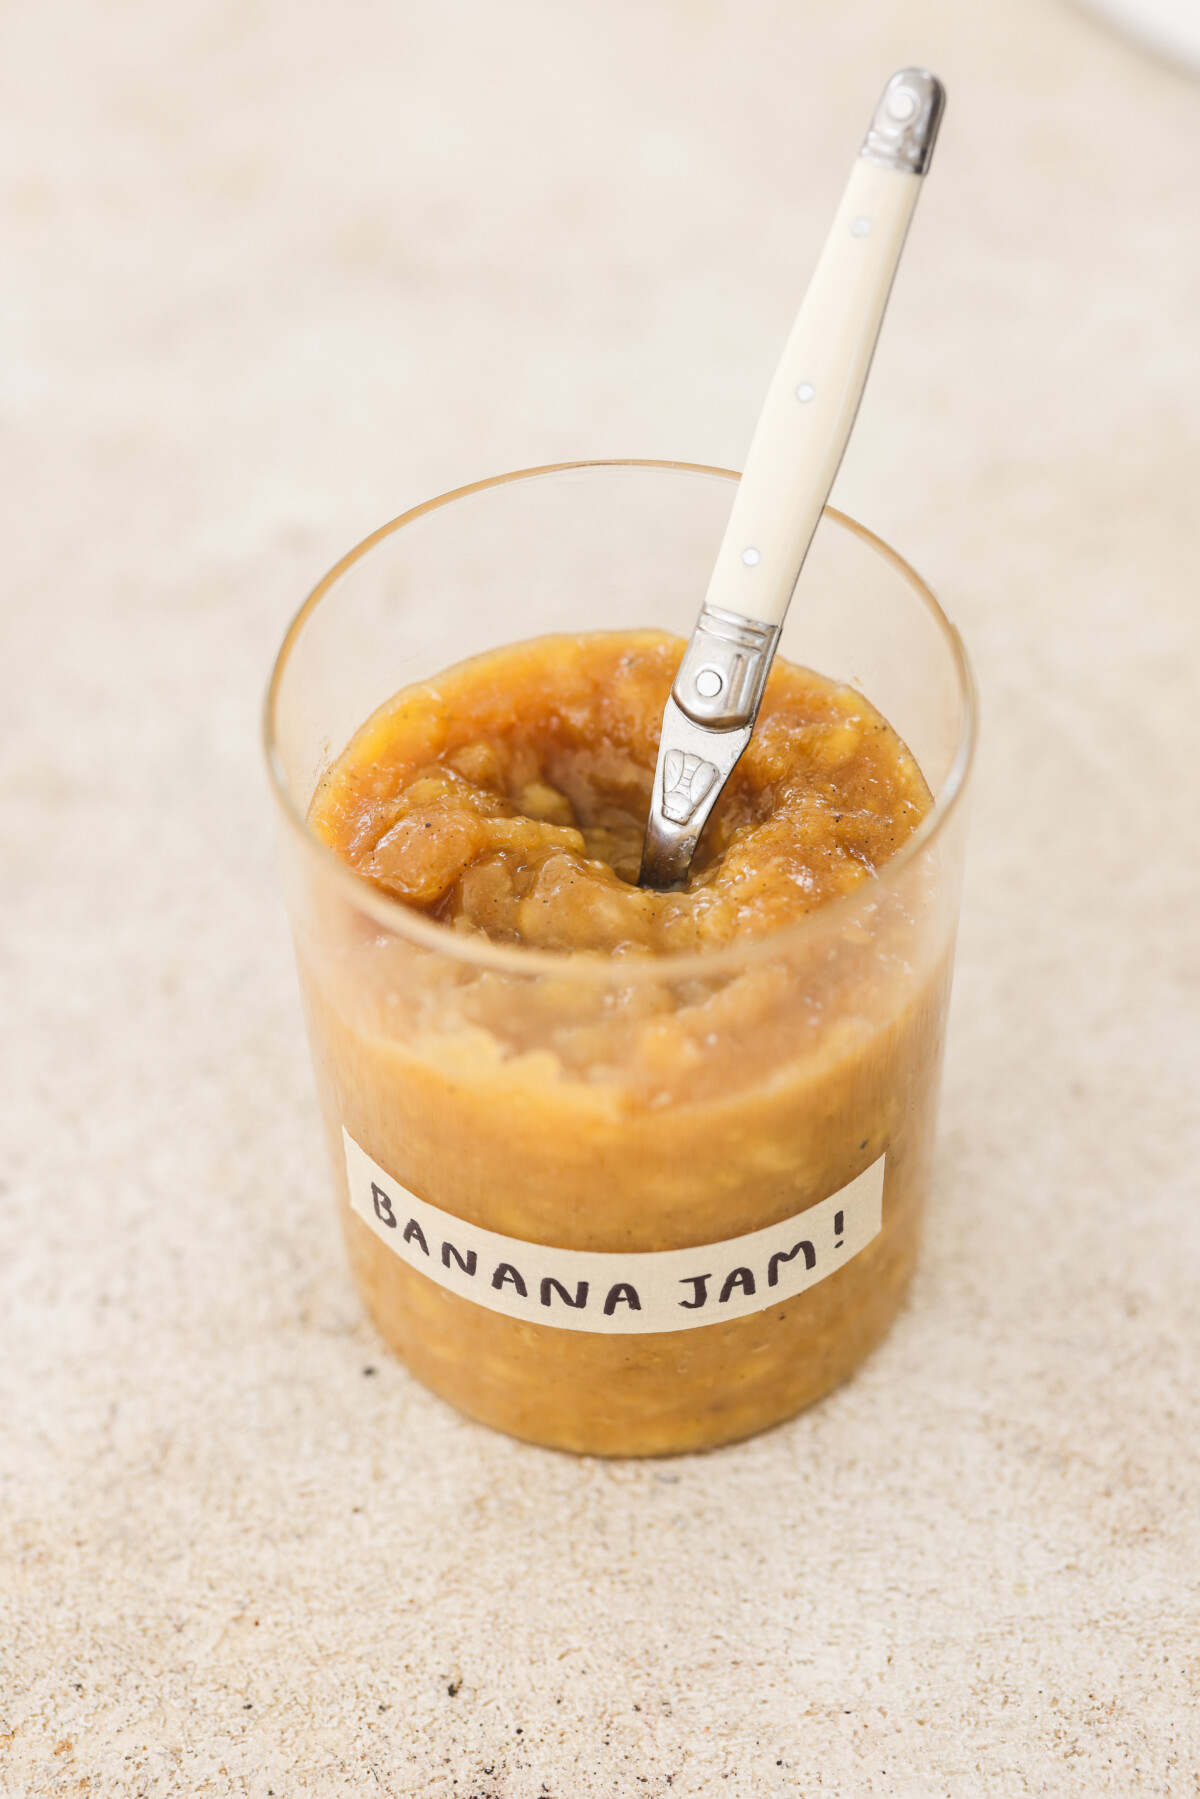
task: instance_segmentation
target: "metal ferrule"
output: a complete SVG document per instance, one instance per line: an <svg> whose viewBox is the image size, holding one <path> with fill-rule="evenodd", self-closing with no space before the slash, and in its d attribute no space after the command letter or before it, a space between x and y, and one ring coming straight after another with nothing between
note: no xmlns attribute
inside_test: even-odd
<svg viewBox="0 0 1200 1799"><path fill-rule="evenodd" d="M752 721L758 709L780 629L704 604L676 676L672 693L678 707L696 724L715 730L730 730Z"/></svg>
<svg viewBox="0 0 1200 1799"><path fill-rule="evenodd" d="M913 68L900 71L888 82L859 154L882 166L921 176L927 172L945 105L945 91L940 81L927 70Z"/></svg>
<svg viewBox="0 0 1200 1799"><path fill-rule="evenodd" d="M639 885L663 891L684 886L699 836L750 738L781 629L705 603L683 658L665 711L644 848Z"/></svg>

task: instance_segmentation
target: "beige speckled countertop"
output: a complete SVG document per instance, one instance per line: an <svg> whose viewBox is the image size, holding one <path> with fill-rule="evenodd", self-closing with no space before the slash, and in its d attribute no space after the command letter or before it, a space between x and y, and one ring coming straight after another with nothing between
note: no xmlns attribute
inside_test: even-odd
<svg viewBox="0 0 1200 1799"><path fill-rule="evenodd" d="M1200 1777L1200 1106L1200 90L1057 0L934 0L362 0L124 0L10 0L0 16L0 376L3 1140L0 1788L9 1795L420 1795L587 1799L594 1795L1195 1795ZM363 1323L335 1228L276 876L256 734L259 693L281 629L305 590L352 541L416 500L500 468L580 455L672 456L735 465L879 83L893 65L918 58L945 74L952 104L838 500L898 545L941 593L974 650L986 711L934 1206L912 1304L857 1380L787 1428L728 1452L664 1464L578 1462L491 1436L417 1389Z"/></svg>

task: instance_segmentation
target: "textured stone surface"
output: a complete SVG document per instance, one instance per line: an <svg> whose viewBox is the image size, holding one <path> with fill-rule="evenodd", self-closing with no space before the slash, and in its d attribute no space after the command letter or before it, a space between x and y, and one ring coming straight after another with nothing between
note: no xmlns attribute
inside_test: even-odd
<svg viewBox="0 0 1200 1799"><path fill-rule="evenodd" d="M965 7L948 0L614 0L409 3L10 0L0 17L0 501L4 515L0 872L3 912L2 1760L5 1794L485 1795L1194 1794L1200 1762L1200 1514L1196 1301L1200 1261L1200 751L1197 478L1200 473L1200 91L1054 0ZM460 1419L415 1387L362 1322L334 1226L273 862L255 716L270 655L301 593L346 546L412 501L497 469L582 454L666 455L735 465L881 78L913 58L945 73L952 107L838 500L894 541L943 593L975 652L986 712L935 1206L915 1295L892 1338L853 1384L789 1427L730 1452L663 1465L581 1463L514 1445Z"/></svg>

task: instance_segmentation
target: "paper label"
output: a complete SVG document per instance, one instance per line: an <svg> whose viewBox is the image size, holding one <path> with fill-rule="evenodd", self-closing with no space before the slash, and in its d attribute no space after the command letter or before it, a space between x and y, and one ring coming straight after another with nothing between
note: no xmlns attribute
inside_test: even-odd
<svg viewBox="0 0 1200 1799"><path fill-rule="evenodd" d="M415 1196L383 1170L343 1130L351 1207L376 1236L405 1262L447 1290L504 1316L561 1329L604 1334L643 1334L697 1328L764 1310L819 1283L863 1249L880 1232L885 1155L838 1192L783 1222L724 1241L680 1250L609 1253L555 1248L505 1236L468 1223Z"/></svg>

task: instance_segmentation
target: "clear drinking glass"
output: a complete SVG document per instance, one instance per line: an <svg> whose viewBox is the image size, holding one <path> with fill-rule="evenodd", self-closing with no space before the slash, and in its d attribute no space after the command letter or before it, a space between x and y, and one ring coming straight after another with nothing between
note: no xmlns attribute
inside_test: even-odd
<svg viewBox="0 0 1200 1799"><path fill-rule="evenodd" d="M266 696L266 748L280 815L283 874L313 1057L353 1272L376 1327L417 1376L465 1412L524 1439L591 1454L655 1454L714 1446L784 1420L846 1377L889 1328L912 1273L930 1165L959 898L975 704L960 638L917 576L875 536L833 510L823 518L784 629L779 654L860 689L914 753L936 801L932 813L876 878L767 939L706 954L627 959L549 954L461 935L393 902L342 864L306 822L319 779L370 715L397 691L490 648L551 633L655 627L690 635L738 480L726 471L659 462L600 462L521 471L444 495L387 524L346 556L312 593L287 633ZM633 1312L629 1289L649 1273L674 1284L680 1329ZM563 1281L535 1278L547 1254L563 1258ZM580 1271L591 1276L591 1311L575 1312Z"/></svg>

